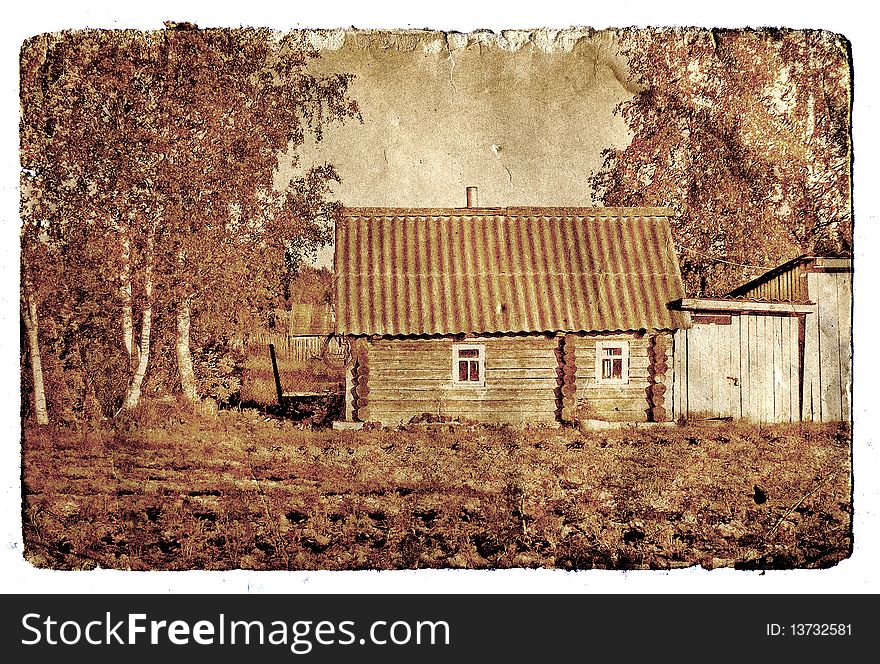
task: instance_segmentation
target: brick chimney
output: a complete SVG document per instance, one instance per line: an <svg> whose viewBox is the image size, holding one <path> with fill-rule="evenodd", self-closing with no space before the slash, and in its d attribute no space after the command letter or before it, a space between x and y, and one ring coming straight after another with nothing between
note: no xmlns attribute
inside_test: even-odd
<svg viewBox="0 0 880 664"><path fill-rule="evenodd" d="M467 208L474 208L479 206L478 199L478 188L475 186L467 186L466 189L466 194Z"/></svg>

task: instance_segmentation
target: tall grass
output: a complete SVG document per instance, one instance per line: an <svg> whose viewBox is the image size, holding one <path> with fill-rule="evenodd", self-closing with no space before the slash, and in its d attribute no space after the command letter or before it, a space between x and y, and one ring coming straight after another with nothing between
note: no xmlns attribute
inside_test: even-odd
<svg viewBox="0 0 880 664"><path fill-rule="evenodd" d="M294 354L286 353L282 345L276 348L276 358L282 390L286 392L314 392L338 389L343 379L342 370L330 367L320 359L299 359ZM247 356L242 374L241 403L265 406L277 403L277 394L274 375L268 347L263 345L251 345L246 348Z"/></svg>

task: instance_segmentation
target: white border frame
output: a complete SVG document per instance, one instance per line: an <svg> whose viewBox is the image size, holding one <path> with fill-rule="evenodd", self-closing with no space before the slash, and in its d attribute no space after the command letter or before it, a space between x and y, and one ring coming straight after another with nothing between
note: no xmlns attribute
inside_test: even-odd
<svg viewBox="0 0 880 664"><path fill-rule="evenodd" d="M4 504L0 524L3 541L0 567L5 593L84 592L123 593L187 592L192 593L417 593L421 592L582 593L875 593L880 591L880 517L880 486L874 481L880 468L880 446L869 444L880 432L871 386L880 370L880 350L870 344L878 317L868 296L880 282L880 261L875 260L880 241L880 224L872 223L880 206L880 188L876 187L880 138L873 111L880 100L877 71L870 65L880 57L880 41L865 6L845 5L830 8L827 2L782 0L772 3L749 0L731 5L711 5L684 0L663 4L641 0L612 4L462 2L455 0L440 4L354 3L349 0L291 7L260 1L246 5L192 0L127 5L101 0L88 3L51 1L10 7L0 43L6 54L0 79L5 84L2 170L6 186L0 194L6 214L6 243L0 246L4 301L0 309L0 355L5 365L1 425L6 436L0 482ZM22 558L19 395L18 244L18 52L23 38L45 31L86 27L160 29L164 19L193 20L203 26L267 25L278 29L353 26L369 28L503 29L589 25L593 28L639 26L745 27L761 25L829 29L850 38L856 76L853 114L855 246L853 333L856 347L853 380L854 556L827 570L789 570L749 571L693 568L659 571L475 570L444 570L256 572L241 569L221 572L185 571L128 572L115 570L68 572L33 568Z"/></svg>

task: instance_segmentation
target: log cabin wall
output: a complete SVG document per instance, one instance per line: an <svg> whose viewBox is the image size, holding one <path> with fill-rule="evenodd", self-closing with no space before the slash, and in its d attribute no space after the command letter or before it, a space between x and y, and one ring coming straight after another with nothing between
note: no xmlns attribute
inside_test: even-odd
<svg viewBox="0 0 880 664"><path fill-rule="evenodd" d="M576 352L576 387L577 416L579 420L590 419L618 422L646 422L652 419L649 393L653 381L650 375L649 345L652 338L646 335L637 338L632 334L575 336ZM626 342L628 346L628 375L625 383L603 383L597 375L596 367L598 343L616 341Z"/></svg>
<svg viewBox="0 0 880 664"><path fill-rule="evenodd" d="M673 336L671 332L663 332L651 337L648 348L649 365L648 370L649 385L648 392L648 397L651 408L649 418L655 422L667 422L673 420L671 399L672 393L672 362Z"/></svg>
<svg viewBox="0 0 880 664"><path fill-rule="evenodd" d="M396 426L424 414L495 423L524 424L555 424L559 417L561 379L558 373L560 338L540 335L512 335L492 337L471 337L459 341L452 337L360 340L358 362L354 372L357 384L352 392L347 392L347 401L353 397L357 399L353 414L358 420L379 422L384 426ZM457 345L478 345L484 348L485 378L483 385L456 385L453 380L453 347ZM363 380L363 366L367 368L367 381Z"/></svg>

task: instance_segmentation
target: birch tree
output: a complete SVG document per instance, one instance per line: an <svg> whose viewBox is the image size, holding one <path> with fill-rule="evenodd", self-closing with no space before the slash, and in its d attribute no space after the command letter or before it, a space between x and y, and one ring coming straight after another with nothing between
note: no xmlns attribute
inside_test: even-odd
<svg viewBox="0 0 880 664"><path fill-rule="evenodd" d="M120 310L119 339L134 369L122 403L129 408L137 403L150 346L152 252L147 250L154 227L150 214L161 205L149 176L157 158L155 113L157 97L153 91L157 79L155 46L137 33L84 32L36 36L23 45L21 55L21 159L29 186L23 190L23 220L25 226L43 225L60 247L61 255L73 260L88 249L80 244L84 241L102 244L105 251L104 262L91 265L103 279L118 282L118 297L104 304ZM133 299L138 299L142 316L139 345L134 344ZM59 295L64 283L45 281L45 288ZM135 270L131 262L137 258L145 262ZM132 291L136 280L142 290ZM76 234L77 242L69 241Z"/></svg>
<svg viewBox="0 0 880 664"><path fill-rule="evenodd" d="M105 248L105 261L90 268L114 288L103 305L118 311L117 348L126 355L130 374L119 407L128 410L138 405L150 367L156 319L173 320L174 350L181 392L189 402L199 398L192 348L193 332L221 333L223 326L278 296L287 260L328 240L336 204L329 200L330 184L338 178L331 165L301 166L288 186L277 192L272 186L279 152L297 147L309 133L319 140L326 125L358 116L357 106L346 96L350 76L313 77L307 73L307 61L316 55L296 36L257 30L198 30L186 24L153 33L84 31L38 36L23 44L21 62L21 155L27 188L23 188L23 317L38 342L38 312L27 319L29 286L42 283L47 292L60 293L59 282L32 278L41 268L24 256L36 255L38 228L55 238L62 254L75 262L85 243ZM39 363L32 362L36 395ZM72 230L89 229L71 242Z"/></svg>
<svg viewBox="0 0 880 664"><path fill-rule="evenodd" d="M335 204L328 202L329 184L338 178L333 168L327 164L307 168L282 191L272 189L280 151L295 149L309 133L319 140L326 125L357 116L357 106L346 96L350 77L342 74L318 79L307 72L307 61L315 54L295 35L277 36L266 31L182 29L165 32L162 52L165 77L162 92L163 161L157 169L157 180L170 197L165 219L175 253L164 252L175 302L177 339L175 346L182 393L191 402L199 398L191 351L193 315L248 310L269 292L278 292L285 257L298 250L310 249L328 240Z"/></svg>
<svg viewBox="0 0 880 664"><path fill-rule="evenodd" d="M39 330L39 310L36 291L34 287L33 277L32 258L35 247L31 246L23 251L22 262L22 317L27 333L30 364L33 389L34 411L35 420L38 425L45 425L49 423L45 388L42 366L42 355ZM28 237L24 242L33 242ZM25 256L29 253L30 257Z"/></svg>
<svg viewBox="0 0 880 664"><path fill-rule="evenodd" d="M606 150L603 168L591 178L593 187L604 204L612 206L670 206L679 211L673 230L689 292L721 294L752 275L802 253L842 254L851 251L850 148L849 133L850 83L847 45L842 36L816 31L742 30L631 30L621 35L622 49L628 60L631 77L642 89L617 109L632 130L632 142L621 150Z"/></svg>

